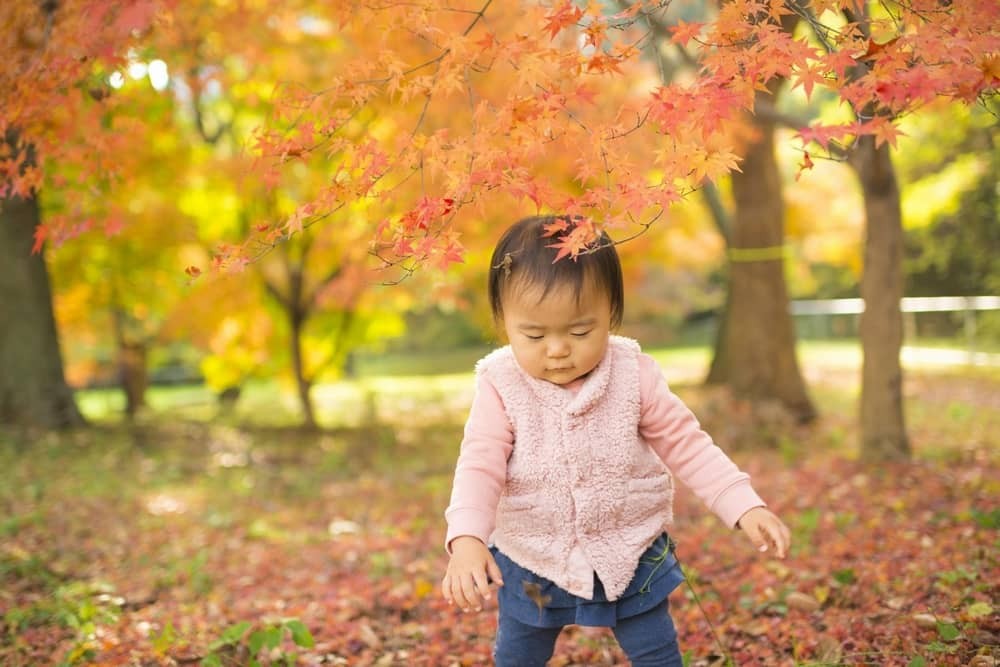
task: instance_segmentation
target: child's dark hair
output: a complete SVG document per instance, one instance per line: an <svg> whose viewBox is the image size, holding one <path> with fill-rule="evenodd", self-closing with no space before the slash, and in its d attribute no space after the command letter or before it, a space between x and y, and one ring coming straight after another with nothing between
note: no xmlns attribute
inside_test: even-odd
<svg viewBox="0 0 1000 667"><path fill-rule="evenodd" d="M505 290L515 283L542 286L542 298L556 285L573 285L578 299L587 281L608 295L611 307L611 325L613 329L621 325L624 311L624 294L621 264L613 242L603 231L596 241L594 249L578 254L575 258L567 257L554 261L558 250L548 246L555 242L552 236L545 237L545 226L569 218L551 215L530 217L520 220L506 230L497 243L491 259L488 281L488 294L494 320L498 322L503 318L502 297Z"/></svg>

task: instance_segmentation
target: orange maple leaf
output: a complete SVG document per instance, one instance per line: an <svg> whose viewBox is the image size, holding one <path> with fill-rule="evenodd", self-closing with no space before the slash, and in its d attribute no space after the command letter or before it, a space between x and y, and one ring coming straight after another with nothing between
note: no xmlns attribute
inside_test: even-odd
<svg viewBox="0 0 1000 667"><path fill-rule="evenodd" d="M682 20L678 20L678 24L670 29L672 42L681 46L686 46L689 41L697 37L700 33L704 24L699 22L688 23Z"/></svg>
<svg viewBox="0 0 1000 667"><path fill-rule="evenodd" d="M569 0L564 0L545 17L546 23L543 29L549 33L550 39L553 38L567 26L575 24L583 15L583 10L576 6Z"/></svg>
<svg viewBox="0 0 1000 667"><path fill-rule="evenodd" d="M873 120L863 126L864 133L873 135L875 139L876 147L880 147L883 143L887 143L895 149L897 140L899 136L905 136L905 133L888 118L881 117Z"/></svg>
<svg viewBox="0 0 1000 667"><path fill-rule="evenodd" d="M1000 55L993 54L985 57L980 61L979 65L980 69L983 73L983 78L987 85L993 85L1000 80Z"/></svg>
<svg viewBox="0 0 1000 667"><path fill-rule="evenodd" d="M568 221L564 218L557 218L556 220L543 226L544 234L543 232L543 237L550 237L567 229L569 225Z"/></svg>

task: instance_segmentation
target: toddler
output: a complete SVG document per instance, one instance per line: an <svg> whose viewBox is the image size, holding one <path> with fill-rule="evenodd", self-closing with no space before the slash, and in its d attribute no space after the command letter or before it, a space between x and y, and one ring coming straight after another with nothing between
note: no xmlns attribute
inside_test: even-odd
<svg viewBox="0 0 1000 667"><path fill-rule="evenodd" d="M498 585L499 620L493 655L499 667L546 665L562 628L569 624L610 627L633 665L682 666L676 631L669 613L668 595L682 580L667 531L672 522L673 476L680 478L726 525L739 528L757 548L784 557L790 544L789 530L755 493L749 480L699 426L693 414L669 389L658 365L632 340L611 334L622 322L624 303L622 271L615 247L605 234L587 252L557 261L547 232L570 222L566 217L541 216L523 219L504 232L492 255L487 289L494 317L510 344L480 359L476 367L476 392L465 429L446 518L449 562L442 584L444 598L466 611L480 611L493 583Z"/></svg>

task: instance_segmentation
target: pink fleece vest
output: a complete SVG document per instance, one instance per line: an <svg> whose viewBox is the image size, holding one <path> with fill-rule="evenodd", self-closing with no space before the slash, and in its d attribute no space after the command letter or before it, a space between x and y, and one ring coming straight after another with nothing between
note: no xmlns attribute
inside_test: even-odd
<svg viewBox="0 0 1000 667"><path fill-rule="evenodd" d="M528 375L518 365L509 346L495 351L480 361L476 369L495 385L514 431L514 446L508 462L506 484L498 505L493 543L516 563L570 591L581 590L581 583L571 580L567 566L570 554L578 545L603 584L609 600L617 599L629 584L641 554L672 521L673 482L666 467L637 432L640 418L639 345L632 340L612 335L606 355L576 393ZM590 581L582 589L591 590Z"/></svg>

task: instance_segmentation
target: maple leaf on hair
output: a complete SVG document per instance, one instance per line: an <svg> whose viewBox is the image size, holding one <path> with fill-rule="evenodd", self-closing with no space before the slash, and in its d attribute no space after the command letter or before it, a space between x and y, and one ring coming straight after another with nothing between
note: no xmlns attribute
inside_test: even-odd
<svg viewBox="0 0 1000 667"><path fill-rule="evenodd" d="M543 237L549 237L554 236L558 233L565 231L569 225L567 218L556 218L553 222L543 225L543 231L544 229Z"/></svg>
<svg viewBox="0 0 1000 667"><path fill-rule="evenodd" d="M593 221L588 218L577 218L572 221L572 229L558 236L555 243L549 244L545 247L557 249L557 253L552 263L554 263L566 257L576 258L579 254L589 249L599 236Z"/></svg>

